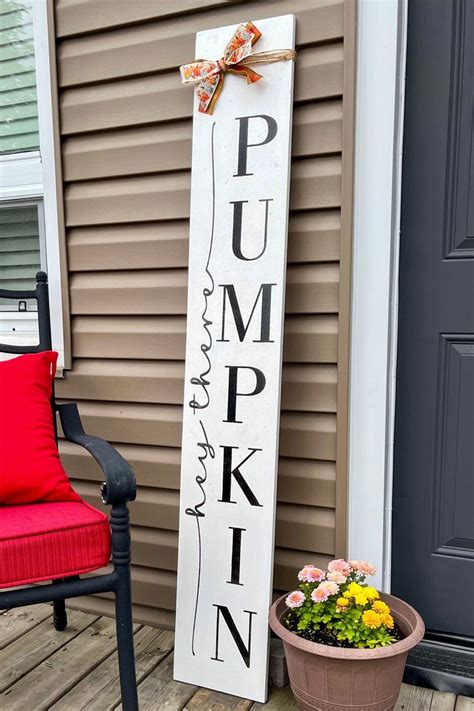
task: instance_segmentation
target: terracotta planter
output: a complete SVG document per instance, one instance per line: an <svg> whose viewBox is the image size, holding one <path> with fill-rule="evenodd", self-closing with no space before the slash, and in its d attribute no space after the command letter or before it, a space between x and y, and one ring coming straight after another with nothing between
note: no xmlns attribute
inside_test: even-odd
<svg viewBox="0 0 474 711"><path fill-rule="evenodd" d="M386 594L381 594L381 598L390 606L395 621L405 636L403 640L387 647L372 649L350 649L331 647L304 640L288 630L280 621L289 612L284 602L286 595L279 598L271 608L269 619L272 630L283 640L291 685L299 708L303 710L340 711L355 709L359 711L389 711L394 708L399 694L408 653L423 637L425 629L422 619L414 609L402 600Z"/></svg>

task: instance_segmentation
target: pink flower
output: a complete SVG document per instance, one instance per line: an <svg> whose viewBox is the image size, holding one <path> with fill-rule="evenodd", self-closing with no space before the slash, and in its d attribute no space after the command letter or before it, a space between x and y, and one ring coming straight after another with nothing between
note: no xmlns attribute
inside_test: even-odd
<svg viewBox="0 0 474 711"><path fill-rule="evenodd" d="M339 591L339 586L336 582L328 580L324 581L320 584L318 589L322 589L321 588L329 594L327 595L333 595L338 593Z"/></svg>
<svg viewBox="0 0 474 711"><path fill-rule="evenodd" d="M371 576L375 575L376 571L376 567L372 564L366 561L358 561L358 566L357 571L363 575L366 576Z"/></svg>
<svg viewBox="0 0 474 711"><path fill-rule="evenodd" d="M375 575L376 569L374 565L365 561L354 560L350 560L349 563L353 571L357 572L362 575L367 576L371 576Z"/></svg>
<svg viewBox="0 0 474 711"><path fill-rule="evenodd" d="M311 593L311 597L314 602L318 603L326 601L330 596L339 593L339 586L333 581L325 580Z"/></svg>
<svg viewBox="0 0 474 711"><path fill-rule="evenodd" d="M292 608L297 608L302 606L305 600L305 596L303 592L297 590L290 593L285 600L287 607Z"/></svg>
<svg viewBox="0 0 474 711"><path fill-rule="evenodd" d="M324 579L325 575L324 571L312 565L308 564L303 567L298 574L298 579L301 581L311 583L315 582L319 582Z"/></svg>
<svg viewBox="0 0 474 711"><path fill-rule="evenodd" d="M308 569L315 567L309 564L303 566L303 568L299 571L297 576L300 581L306 582L307 573Z"/></svg>
<svg viewBox="0 0 474 711"><path fill-rule="evenodd" d="M307 581L311 583L314 582L321 582L325 577L325 572L317 567L311 566L307 573Z"/></svg>
<svg viewBox="0 0 474 711"><path fill-rule="evenodd" d="M335 572L329 572L326 577L328 581L332 581L340 585L345 583L347 581L347 577L345 575L338 571L333 571Z"/></svg>
<svg viewBox="0 0 474 711"><path fill-rule="evenodd" d="M329 595L329 592L325 589L321 587L322 583L320 586L312 591L311 596L312 600L316 603L320 603L324 602L328 599Z"/></svg>
<svg viewBox="0 0 474 711"><path fill-rule="evenodd" d="M327 569L331 572L337 572L341 573L346 576L350 575L351 569L350 564L346 561L342 559L337 559L330 562Z"/></svg>

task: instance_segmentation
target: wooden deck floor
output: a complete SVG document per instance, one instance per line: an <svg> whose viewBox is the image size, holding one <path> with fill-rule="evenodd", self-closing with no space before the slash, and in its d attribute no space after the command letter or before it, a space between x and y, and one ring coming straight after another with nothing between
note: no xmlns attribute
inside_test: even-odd
<svg viewBox="0 0 474 711"><path fill-rule="evenodd" d="M117 666L114 621L108 618L69 609L69 626L65 632L56 633L51 624L51 607L46 604L0 613L0 711L7 711L107 711L121 708ZM263 708L267 711L296 711L296 706L289 689L273 689L266 705L259 704L173 681L172 676L173 648L173 632L136 624L135 638L140 707L141 711L245 711ZM466 698L405 685L397 705L398 711L474 711L474 699Z"/></svg>

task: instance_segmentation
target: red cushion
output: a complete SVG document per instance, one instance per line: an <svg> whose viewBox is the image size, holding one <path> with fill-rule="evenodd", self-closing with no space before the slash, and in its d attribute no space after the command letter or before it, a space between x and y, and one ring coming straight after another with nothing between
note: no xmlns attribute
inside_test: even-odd
<svg viewBox="0 0 474 711"><path fill-rule="evenodd" d="M33 504L21 506L0 507L0 588L12 587L86 573L107 565L110 555L110 528L106 515L84 502L62 502Z"/></svg>
<svg viewBox="0 0 474 711"><path fill-rule="evenodd" d="M43 353L25 355L0 363L0 504L13 505L43 501L80 501L80 497L74 492L59 458L56 442L52 412L50 401L57 358L57 353L48 351Z"/></svg>

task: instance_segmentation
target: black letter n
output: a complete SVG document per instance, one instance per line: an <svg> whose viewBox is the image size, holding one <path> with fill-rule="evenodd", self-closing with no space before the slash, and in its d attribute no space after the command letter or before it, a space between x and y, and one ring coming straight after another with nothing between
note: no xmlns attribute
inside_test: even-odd
<svg viewBox="0 0 474 711"><path fill-rule="evenodd" d="M219 657L219 646L220 616L221 614L230 632L240 654L245 664L249 669L250 665L251 647L252 616L257 614L256 612L244 610L249 616L248 637L248 642L246 646L229 611L228 607L222 605L214 604L217 609L216 632L216 639L215 656L210 658L217 661L225 661Z"/></svg>

